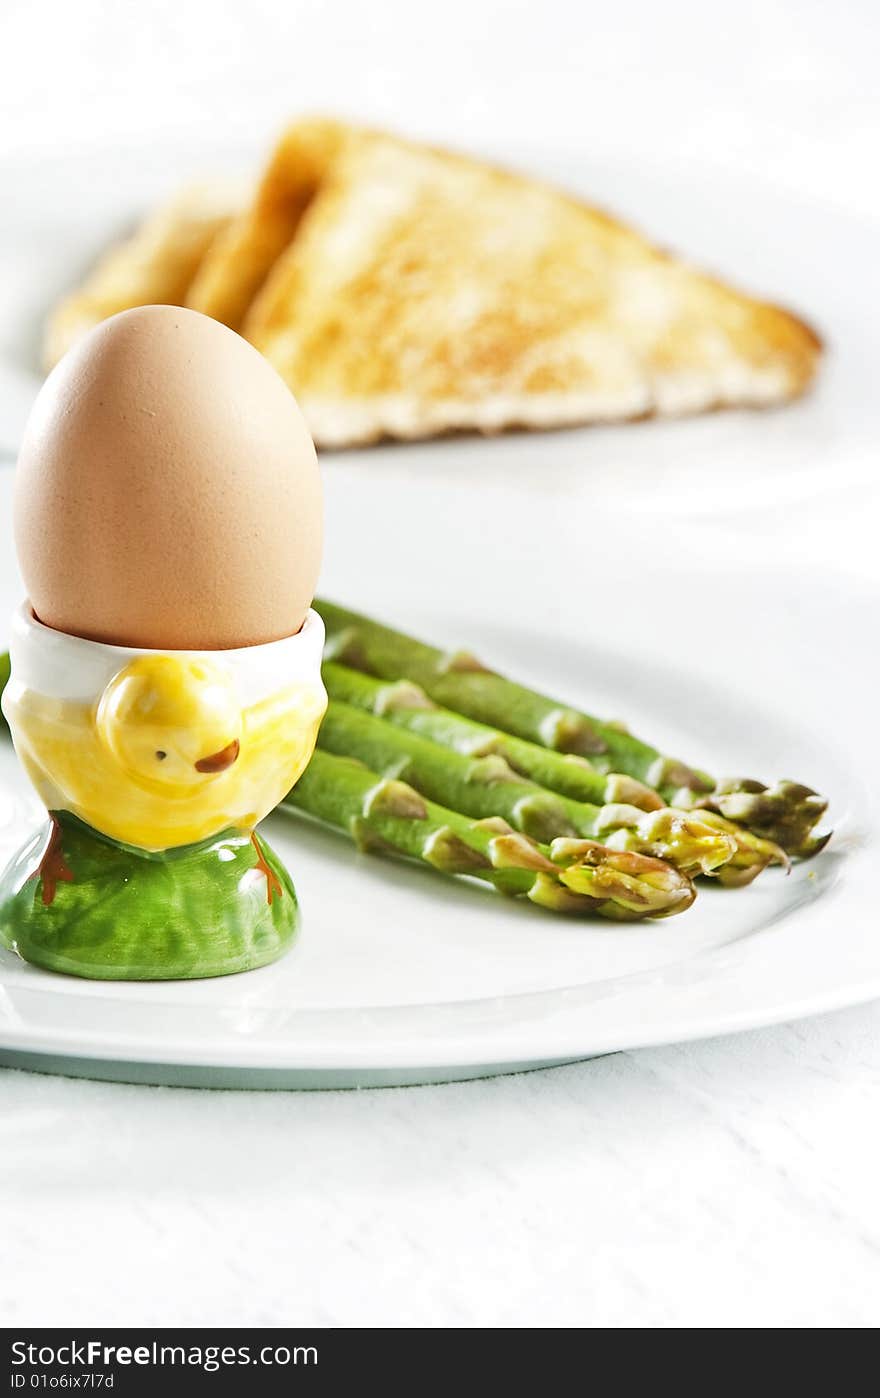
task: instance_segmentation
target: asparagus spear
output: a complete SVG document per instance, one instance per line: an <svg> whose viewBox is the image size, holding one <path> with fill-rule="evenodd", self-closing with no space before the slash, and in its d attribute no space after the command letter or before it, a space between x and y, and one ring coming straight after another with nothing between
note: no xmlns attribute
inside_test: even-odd
<svg viewBox="0 0 880 1398"><path fill-rule="evenodd" d="M648 843L630 845L677 863L670 850L663 824L681 836L680 816L663 806L662 798L653 790L625 774L602 774L580 755L559 753L494 729L434 704L420 687L408 680L383 682L367 674L327 660L322 671L329 698L354 706L469 758L501 757L516 775L530 779L543 788L591 807L626 806L623 818L617 817L617 826L633 828L633 807L658 813L649 835L650 822L642 822L642 836ZM712 811L701 810L698 817L704 827L710 825L733 842L734 851L725 862L712 865L712 842L704 842L700 859L687 872L713 873L725 887L745 886L772 862L788 866L787 857L777 844L761 839ZM578 806L567 814L572 825L585 834L579 820L591 820L593 813ZM614 828L615 813L608 811L606 821L596 825L592 833ZM527 833L537 833L520 824Z"/></svg>
<svg viewBox="0 0 880 1398"><path fill-rule="evenodd" d="M664 917L687 909L696 894L687 877L662 861L625 851L609 850L592 841L578 841L576 849L539 846L498 817L476 821L427 801L403 781L378 775L351 758L338 757L320 749L281 806L303 812L347 832L363 851L401 854L420 861L444 873L470 875L490 882L501 891L558 912L594 914L620 921Z"/></svg>
<svg viewBox="0 0 880 1398"><path fill-rule="evenodd" d="M664 808L649 813L621 803L600 806L582 803L546 790L518 775L498 753L481 757L468 757L340 701L331 701L317 740L323 750L357 759L376 772L408 782L422 795L477 820L498 815L531 839L546 843L556 838L583 837L600 840L607 846L662 858L690 876L711 872L730 861L737 849L732 838L688 813Z"/></svg>
<svg viewBox="0 0 880 1398"><path fill-rule="evenodd" d="M338 693L372 712L383 712L386 717L455 750L479 756L496 752L507 760L515 772L529 774L540 784L576 800L587 801L598 788L602 792L602 804L624 804L645 811L661 811L663 802L653 790L622 773L598 774L586 760L574 754L561 754L492 729L447 710L438 709L418 687L406 681L384 686L365 674L326 662L323 670ZM746 885L771 862L786 863L784 852L769 840L761 839L712 810L700 808L700 823L710 824L734 841L737 848L731 860L712 871L719 882L728 887ZM0 696L9 678L9 655L0 653Z"/></svg>
<svg viewBox="0 0 880 1398"><path fill-rule="evenodd" d="M317 602L327 629L327 658L387 679L408 679L420 685L437 703L553 750L586 756L600 772L621 771L658 790L666 803L690 809L709 809L746 827L759 838L779 844L787 853L805 857L818 851L830 838L812 833L828 803L809 787L783 780L770 787L750 779L715 780L711 776L667 756L628 733L621 725L601 721L490 671L468 652L447 653L330 602Z"/></svg>
<svg viewBox="0 0 880 1398"><path fill-rule="evenodd" d="M660 809L663 803L656 791L626 774L600 772L585 757L572 753L562 753L519 738L436 705L420 687L408 680L383 682L366 673L326 660L323 667L324 684L331 698L349 703L467 756L480 757L496 754L504 758L514 771L544 787L576 800L598 805L619 801L646 811Z"/></svg>

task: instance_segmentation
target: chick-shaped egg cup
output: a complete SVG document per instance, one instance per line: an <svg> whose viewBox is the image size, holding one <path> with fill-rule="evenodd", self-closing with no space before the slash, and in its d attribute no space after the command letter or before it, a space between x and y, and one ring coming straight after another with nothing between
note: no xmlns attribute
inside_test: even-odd
<svg viewBox="0 0 880 1398"><path fill-rule="evenodd" d="M15 544L28 601L14 620L3 708L21 761L50 815L47 826L20 851L0 881L0 938L27 960L57 971L97 978L175 978L227 974L268 963L282 952L297 930L297 904L291 879L254 828L291 788L311 755L326 700L320 676L323 623L309 608L320 564L322 529L321 480L309 431L287 386L256 350L224 325L184 308L153 305L114 315L85 335L53 371L36 399L15 470Z"/></svg>
<svg viewBox="0 0 880 1398"><path fill-rule="evenodd" d="M255 827L296 782L310 758L327 701L320 674L324 624L312 610L297 635L265 644L215 652L167 652L121 647L71 636L40 624L27 603L14 618L10 650L11 674L1 702L22 765L49 813L49 821L14 857L0 881L0 939L27 961L55 971L101 979L162 979L216 976L258 967L279 957L298 929L297 899L289 874Z"/></svg>

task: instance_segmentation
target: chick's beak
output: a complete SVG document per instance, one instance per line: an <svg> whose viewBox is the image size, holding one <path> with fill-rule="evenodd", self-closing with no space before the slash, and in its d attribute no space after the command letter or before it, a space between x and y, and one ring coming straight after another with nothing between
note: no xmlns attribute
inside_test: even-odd
<svg viewBox="0 0 880 1398"><path fill-rule="evenodd" d="M204 773L217 773L226 770L237 760L240 750L240 743L238 739L234 739L222 749L199 760L194 764L197 771Z"/></svg>

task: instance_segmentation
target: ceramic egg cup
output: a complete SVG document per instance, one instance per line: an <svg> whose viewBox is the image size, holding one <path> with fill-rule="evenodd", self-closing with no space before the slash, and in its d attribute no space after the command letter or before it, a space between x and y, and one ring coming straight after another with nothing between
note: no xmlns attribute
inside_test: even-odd
<svg viewBox="0 0 880 1398"><path fill-rule="evenodd" d="M291 788L310 758L327 700L320 677L324 625L312 610L297 635L262 645L216 652L163 652L112 646L61 633L41 624L26 604L15 618L10 648L11 674L2 701L17 752L49 815L47 823L17 852L0 879L0 941L25 960L51 970L94 979L170 979L218 976L263 966L284 953L298 931L299 915L293 883L278 857L253 828Z"/></svg>

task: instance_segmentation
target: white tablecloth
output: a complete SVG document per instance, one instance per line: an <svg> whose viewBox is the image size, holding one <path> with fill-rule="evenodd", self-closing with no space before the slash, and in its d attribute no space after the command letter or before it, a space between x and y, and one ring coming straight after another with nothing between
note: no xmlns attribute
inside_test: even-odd
<svg viewBox="0 0 880 1398"><path fill-rule="evenodd" d="M232 1093L140 1088L9 1073L0 1076L0 1214L4 1262L0 1321L13 1324L780 1326L875 1325L879 1318L880 1193L876 1190L880 1008L866 1007L730 1039L635 1052L549 1072L445 1087L338 1094ZM334 109L464 145L586 148L705 164L707 158L875 214L880 210L875 171L880 124L875 65L880 29L874 5L755 0L730 8L688 0L521 4L498 0L450 0L431 9L394 0L381 5L157 0L138 9L99 0L34 4L9 0L1 18L0 157L11 167L34 154L173 140L267 138L290 112ZM848 529L800 515L804 535L844 552Z"/></svg>

